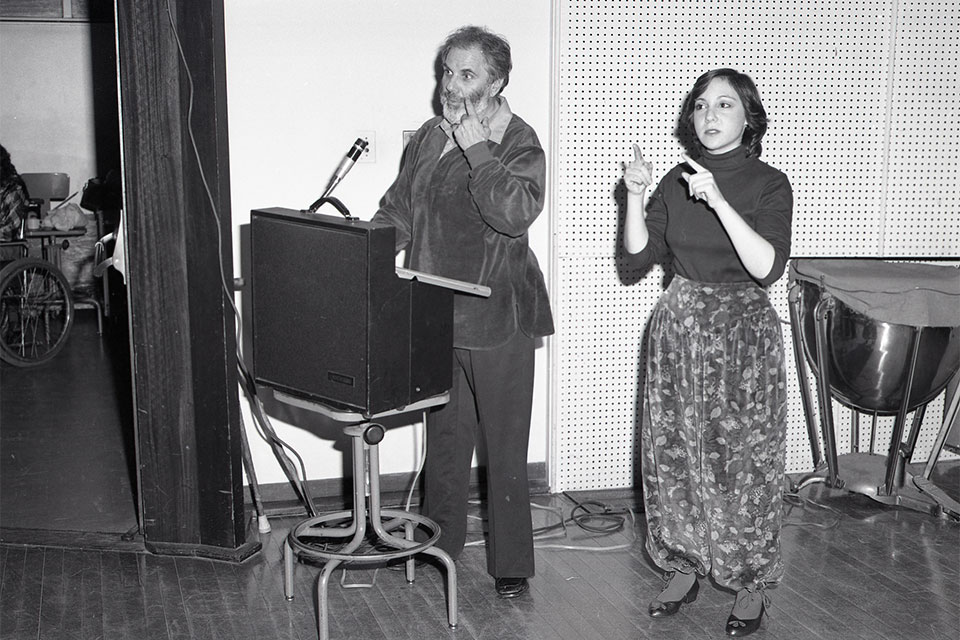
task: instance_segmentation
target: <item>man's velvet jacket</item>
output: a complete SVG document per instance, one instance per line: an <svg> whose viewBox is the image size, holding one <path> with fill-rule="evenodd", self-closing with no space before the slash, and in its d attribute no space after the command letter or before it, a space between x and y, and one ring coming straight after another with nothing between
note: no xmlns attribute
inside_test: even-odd
<svg viewBox="0 0 960 640"><path fill-rule="evenodd" d="M553 323L543 275L528 242L528 229L543 209L545 182L545 155L534 130L518 116L512 114L505 100L501 98L499 108L489 117L490 139L462 151L453 141L442 117L432 118L417 130L406 147L399 175L384 196L372 221L389 223L397 229L397 250L406 249L405 266L411 269L486 286L491 288L490 298L456 293L454 315L454 347L486 350L503 344L518 330L533 338L553 334Z"/></svg>

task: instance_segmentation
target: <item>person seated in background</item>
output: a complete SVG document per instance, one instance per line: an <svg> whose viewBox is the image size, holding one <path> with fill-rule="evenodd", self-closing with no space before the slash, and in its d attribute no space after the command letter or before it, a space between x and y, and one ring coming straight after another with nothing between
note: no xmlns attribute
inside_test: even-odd
<svg viewBox="0 0 960 640"><path fill-rule="evenodd" d="M29 204L29 195L25 184L12 162L11 157L7 149L0 144L0 242L8 242L18 238L22 222L26 217ZM19 248L0 246L0 260L6 261L18 258L21 254Z"/></svg>

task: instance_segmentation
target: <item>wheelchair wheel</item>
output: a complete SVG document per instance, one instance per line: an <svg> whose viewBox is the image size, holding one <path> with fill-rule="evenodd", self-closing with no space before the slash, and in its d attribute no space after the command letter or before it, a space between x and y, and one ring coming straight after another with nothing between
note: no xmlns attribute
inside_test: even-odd
<svg viewBox="0 0 960 640"><path fill-rule="evenodd" d="M63 274L50 262L36 258L23 258L10 263L0 271L0 359L20 367L36 366L49 361L61 351L67 339L74 317L74 308L71 289Z"/></svg>

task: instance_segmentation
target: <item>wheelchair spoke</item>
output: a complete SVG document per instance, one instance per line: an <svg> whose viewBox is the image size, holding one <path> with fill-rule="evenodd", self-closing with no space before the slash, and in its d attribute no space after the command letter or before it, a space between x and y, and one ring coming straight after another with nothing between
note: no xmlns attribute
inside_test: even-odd
<svg viewBox="0 0 960 640"><path fill-rule="evenodd" d="M50 263L39 259L28 258L15 261L0 271L0 358L18 366L33 366L50 360L61 350L64 345L73 321L73 305L70 287L61 273Z"/></svg>

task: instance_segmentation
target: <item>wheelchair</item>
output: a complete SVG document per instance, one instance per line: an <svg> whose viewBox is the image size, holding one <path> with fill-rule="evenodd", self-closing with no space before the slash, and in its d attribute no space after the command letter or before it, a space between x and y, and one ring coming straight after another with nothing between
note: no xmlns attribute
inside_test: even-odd
<svg viewBox="0 0 960 640"><path fill-rule="evenodd" d="M0 259L0 360L18 367L33 367L49 362L63 349L72 328L76 306L94 307L98 315L98 332L103 333L101 302L87 296L77 297L65 275L48 255L49 250L58 251L67 247L69 242L68 238L60 238L58 247L41 248L40 257L31 255L29 243L24 240L0 241L0 253L6 254L7 260ZM106 245L116 243L117 233L111 232L98 240L95 246L94 277L104 277L103 271L114 263L114 255L107 255Z"/></svg>
<svg viewBox="0 0 960 640"><path fill-rule="evenodd" d="M52 359L63 349L74 320L74 305L71 287L62 272L49 260L29 255L27 243L23 241L0 242L0 248L19 252L21 256L3 264L0 270L0 359L17 367L27 367L40 365Z"/></svg>
<svg viewBox="0 0 960 640"><path fill-rule="evenodd" d="M45 256L31 256L29 245L25 240L0 241L0 251L17 257L0 263L0 351L0 360L18 367L38 366L50 361L64 348L74 321L76 303L73 291L67 279L55 263ZM95 264L100 264L105 252L105 243L115 239L113 233L96 242Z"/></svg>
<svg viewBox="0 0 960 640"><path fill-rule="evenodd" d="M69 194L69 176L64 173L22 173L22 177L28 189L30 210L21 222L14 239L0 242L0 360L19 367L38 366L51 360L63 349L73 324L76 307L96 309L98 322L98 332L103 333L103 315L108 312L108 295L107 280L103 281L103 299L73 291L69 281L59 267L60 251L69 247L69 238L79 236L76 232L28 228L27 217L43 218L52 200L64 202L74 196ZM93 178L84 185L80 206L95 212L98 239L94 251L94 276L102 276L105 268L112 264L112 256L106 256L106 243L116 242L117 234L106 230L103 217L105 209L120 211L119 191L117 176L111 172L105 179ZM31 255L39 241L39 256Z"/></svg>

